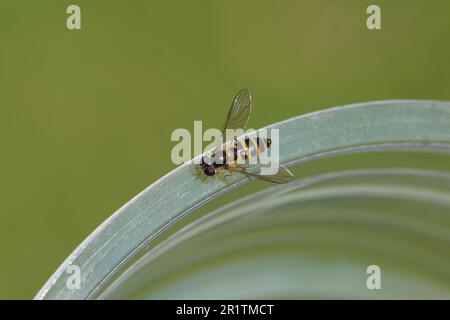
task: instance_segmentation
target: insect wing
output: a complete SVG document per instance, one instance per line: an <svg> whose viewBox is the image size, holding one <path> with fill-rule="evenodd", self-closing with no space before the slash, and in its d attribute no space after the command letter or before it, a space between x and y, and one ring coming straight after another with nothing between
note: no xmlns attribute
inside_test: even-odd
<svg viewBox="0 0 450 320"><path fill-rule="evenodd" d="M238 168L234 170L242 173L248 176L257 178L266 181L281 184L290 182L294 177L292 173L283 165L279 164L279 168L277 173L273 175L264 175L260 173L261 166L246 166L242 168L243 169Z"/></svg>
<svg viewBox="0 0 450 320"><path fill-rule="evenodd" d="M245 129L250 115L252 104L250 91L247 88L238 92L234 99L226 119L222 132L224 139L226 138L226 129Z"/></svg>

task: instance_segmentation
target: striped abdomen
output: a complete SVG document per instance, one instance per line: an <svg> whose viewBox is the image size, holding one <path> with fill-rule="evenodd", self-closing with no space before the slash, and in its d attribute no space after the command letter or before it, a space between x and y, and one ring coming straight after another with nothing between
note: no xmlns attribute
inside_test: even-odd
<svg viewBox="0 0 450 320"><path fill-rule="evenodd" d="M257 137L250 138L245 138L233 143L228 149L224 150L224 145L216 151L211 161L209 157L202 157L202 165L210 163L216 168L224 166L224 164L228 164L235 163L242 164L249 163L252 159L256 165L257 158L260 153L270 148L271 140Z"/></svg>
<svg viewBox="0 0 450 320"><path fill-rule="evenodd" d="M257 157L261 152L263 152L269 148L271 143L270 139L266 139L258 137L250 137L252 138L247 137L238 141L233 145L232 156L231 158L235 161L233 162L244 163L242 162L248 163L252 158L255 162Z"/></svg>

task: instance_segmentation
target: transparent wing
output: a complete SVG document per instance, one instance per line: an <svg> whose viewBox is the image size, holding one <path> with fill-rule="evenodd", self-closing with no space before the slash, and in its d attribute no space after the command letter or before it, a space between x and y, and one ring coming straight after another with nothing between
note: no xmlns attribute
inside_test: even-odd
<svg viewBox="0 0 450 320"><path fill-rule="evenodd" d="M279 169L277 173L273 175L261 175L260 170L261 166L253 165L254 166L249 166L237 167L232 170L240 172L248 176L270 182L277 183L281 184L290 182L294 177L292 173L285 167L279 163Z"/></svg>
<svg viewBox="0 0 450 320"><path fill-rule="evenodd" d="M250 91L248 89L244 89L239 91L235 97L232 104L226 119L222 132L224 139L226 136L226 129L238 129L240 128L245 130L250 115L252 104Z"/></svg>

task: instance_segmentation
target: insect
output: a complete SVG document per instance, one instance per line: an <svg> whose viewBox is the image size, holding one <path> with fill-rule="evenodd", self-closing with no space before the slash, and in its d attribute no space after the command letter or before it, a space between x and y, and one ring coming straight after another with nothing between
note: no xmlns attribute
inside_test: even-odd
<svg viewBox="0 0 450 320"><path fill-rule="evenodd" d="M279 168L277 173L272 175L264 175L259 172L262 165L248 163L251 158L257 157L264 151L271 147L272 143L270 138L250 137L245 136L241 138L234 137L232 141L215 148L212 153L203 155L199 168L200 172L207 176L217 178L219 171L225 171L228 173L224 179L236 172L244 174L249 178L254 177L266 181L277 183L286 183L292 180L293 174L285 167L278 163ZM250 91L245 89L238 92L233 101L222 130L222 136L226 138L226 130L230 129L234 130L239 129L245 130L250 114L252 106L252 101Z"/></svg>

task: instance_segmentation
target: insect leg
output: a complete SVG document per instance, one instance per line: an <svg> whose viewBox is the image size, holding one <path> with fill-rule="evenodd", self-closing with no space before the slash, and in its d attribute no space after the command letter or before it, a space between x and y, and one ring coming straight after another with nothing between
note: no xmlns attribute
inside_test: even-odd
<svg viewBox="0 0 450 320"><path fill-rule="evenodd" d="M231 173L224 175L223 179L224 183L227 179L228 178L233 176L233 174Z"/></svg>
<svg viewBox="0 0 450 320"><path fill-rule="evenodd" d="M197 179L199 179L204 182L209 177L202 173L203 172L201 167L197 165L195 171L196 171L196 175L195 173Z"/></svg>

